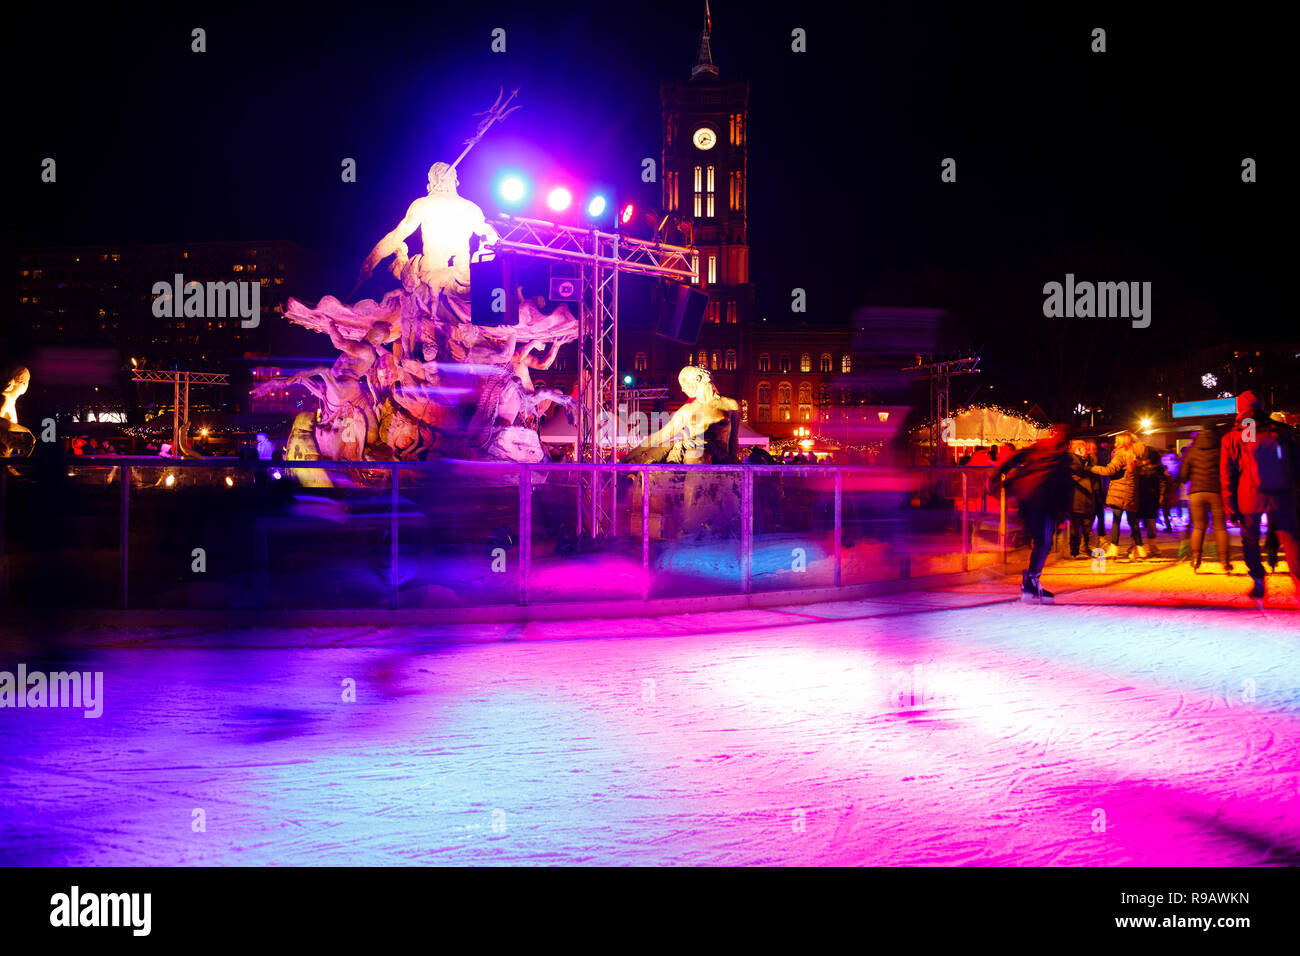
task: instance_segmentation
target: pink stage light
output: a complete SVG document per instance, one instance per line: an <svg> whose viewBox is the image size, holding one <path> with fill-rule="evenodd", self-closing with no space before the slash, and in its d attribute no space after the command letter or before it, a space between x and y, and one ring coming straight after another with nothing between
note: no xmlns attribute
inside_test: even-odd
<svg viewBox="0 0 1300 956"><path fill-rule="evenodd" d="M548 196L547 203L550 208L555 211L560 212L567 210L572 202L572 195L569 190L563 187L557 187L552 189Z"/></svg>

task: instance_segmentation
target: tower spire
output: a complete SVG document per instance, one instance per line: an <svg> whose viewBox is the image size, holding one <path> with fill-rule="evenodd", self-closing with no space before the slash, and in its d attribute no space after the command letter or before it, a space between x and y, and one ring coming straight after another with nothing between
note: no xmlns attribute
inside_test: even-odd
<svg viewBox="0 0 1300 956"><path fill-rule="evenodd" d="M704 27L700 35L697 53L696 62L691 71L691 79L694 80L702 74L718 77L719 71L712 61L710 41L711 25L711 15L708 0L706 0L705 5Z"/></svg>

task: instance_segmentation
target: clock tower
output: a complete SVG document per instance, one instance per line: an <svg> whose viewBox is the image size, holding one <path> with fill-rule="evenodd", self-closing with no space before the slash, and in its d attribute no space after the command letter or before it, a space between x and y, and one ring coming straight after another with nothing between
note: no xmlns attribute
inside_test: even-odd
<svg viewBox="0 0 1300 956"><path fill-rule="evenodd" d="M708 366L722 394L742 399L741 385L746 355L745 340L753 326L754 295L749 279L749 251L747 243L747 204L748 82L741 80L723 80L711 54L711 14L706 0L703 24L689 81L662 83L663 154L662 163L663 209L680 232L669 241L681 240L699 249L698 284L710 297L697 346L672 346L664 356L666 366L673 365L673 354L680 351L682 363Z"/></svg>

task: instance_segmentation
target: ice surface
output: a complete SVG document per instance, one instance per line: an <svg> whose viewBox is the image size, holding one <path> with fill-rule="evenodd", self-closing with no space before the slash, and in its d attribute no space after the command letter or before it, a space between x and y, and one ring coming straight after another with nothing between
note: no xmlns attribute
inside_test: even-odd
<svg viewBox="0 0 1300 956"><path fill-rule="evenodd" d="M1283 577L1270 578L1269 608L1262 614L1243 596L1247 580L1151 563L1092 575L1088 562L1061 562L1044 576L1060 602L1054 608L1021 605L1011 580L855 602L621 621L293 630L108 629L70 635L61 664L105 672L105 713L97 720L73 710L0 710L0 864L959 864L1204 865L1300 862L1300 618ZM3 646L0 669L41 666L31 644L12 635ZM357 702L342 700L344 680L356 680Z"/></svg>

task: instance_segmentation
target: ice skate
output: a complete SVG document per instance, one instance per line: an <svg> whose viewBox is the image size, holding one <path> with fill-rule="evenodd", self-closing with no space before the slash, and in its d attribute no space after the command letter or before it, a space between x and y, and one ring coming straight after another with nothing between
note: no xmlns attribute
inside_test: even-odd
<svg viewBox="0 0 1300 956"><path fill-rule="evenodd" d="M1148 548L1144 545L1136 545L1130 555L1136 555L1136 560L1145 560L1148 556Z"/></svg>
<svg viewBox="0 0 1300 956"><path fill-rule="evenodd" d="M1054 597L1053 593L1043 588L1038 578L1032 577L1026 572L1022 577L1021 601L1025 603L1038 603L1049 604L1053 603Z"/></svg>
<svg viewBox="0 0 1300 956"><path fill-rule="evenodd" d="M1194 573L1199 573L1199 569L1202 559L1200 554L1197 553L1192 555L1191 565Z"/></svg>
<svg viewBox="0 0 1300 956"><path fill-rule="evenodd" d="M1108 558L1113 558L1118 557L1119 551L1118 547L1114 542L1107 544L1105 556Z"/></svg>
<svg viewBox="0 0 1300 956"><path fill-rule="evenodd" d="M1263 602L1266 592L1265 580L1262 578L1252 578L1253 584L1248 596L1253 599L1258 609L1263 611Z"/></svg>

